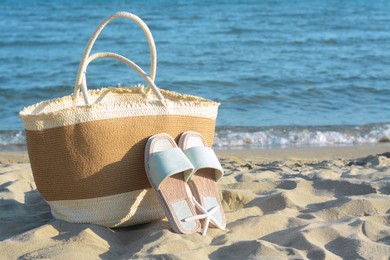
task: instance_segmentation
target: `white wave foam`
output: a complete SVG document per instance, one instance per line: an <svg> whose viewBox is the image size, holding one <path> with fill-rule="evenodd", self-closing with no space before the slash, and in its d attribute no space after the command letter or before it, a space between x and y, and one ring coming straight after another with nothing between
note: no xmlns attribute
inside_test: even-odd
<svg viewBox="0 0 390 260"><path fill-rule="evenodd" d="M318 146L341 145L364 144L372 144L386 142L390 142L390 125L382 125L380 126L345 127L322 127L322 129L317 129L313 127L304 128L302 127L288 128L270 128L257 131L249 131L225 130L217 131L215 138L215 147L220 148L241 148L274 147L303 146Z"/></svg>
<svg viewBox="0 0 390 260"><path fill-rule="evenodd" d="M23 131L0 131L0 146L12 146L25 145L26 141L25 136Z"/></svg>
<svg viewBox="0 0 390 260"><path fill-rule="evenodd" d="M223 149L236 148L252 148L275 147L304 146L319 146L342 145L365 144L372 144L390 142L390 124L385 124L381 125L349 126L313 127L273 127L258 129L233 128L229 129L219 129L216 133L214 143L214 147ZM24 131L0 131L0 147L19 146L26 146L26 141Z"/></svg>

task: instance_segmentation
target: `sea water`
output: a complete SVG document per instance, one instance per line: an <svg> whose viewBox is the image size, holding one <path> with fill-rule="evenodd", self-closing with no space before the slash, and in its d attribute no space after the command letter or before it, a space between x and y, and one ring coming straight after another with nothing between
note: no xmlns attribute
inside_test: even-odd
<svg viewBox="0 0 390 260"><path fill-rule="evenodd" d="M49 1L4 1L0 1L0 147L24 146L25 140L22 122L17 113L24 107L40 101L71 94L80 60L87 42L99 23L105 18L118 11L134 12L147 23L155 39L158 59L156 85L161 88L211 99L221 103L218 115L215 148L272 147L299 145L334 145L390 142L390 1L357 0L353 1L323 0L195 1ZM131 59L148 72L150 59L148 45L143 33L134 23L120 18L104 29L92 52L105 51L116 52ZM89 89L121 85L129 86L144 82L139 76L121 63L105 59L94 62L89 66L87 76Z"/></svg>

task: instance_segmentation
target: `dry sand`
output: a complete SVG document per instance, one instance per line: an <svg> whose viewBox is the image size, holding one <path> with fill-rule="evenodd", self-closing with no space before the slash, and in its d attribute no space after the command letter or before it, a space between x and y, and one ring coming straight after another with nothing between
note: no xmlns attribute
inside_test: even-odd
<svg viewBox="0 0 390 260"><path fill-rule="evenodd" d="M228 230L209 229L207 236L203 238L200 234L182 235L172 233L166 220L148 224L124 228L111 229L89 224L73 224L54 219L49 208L36 189L26 153L10 152L0 152L0 259L138 259L161 259L302 259L389 259L390 253L390 145L326 148L300 148L265 150L217 151L227 175L219 183L228 224Z"/></svg>

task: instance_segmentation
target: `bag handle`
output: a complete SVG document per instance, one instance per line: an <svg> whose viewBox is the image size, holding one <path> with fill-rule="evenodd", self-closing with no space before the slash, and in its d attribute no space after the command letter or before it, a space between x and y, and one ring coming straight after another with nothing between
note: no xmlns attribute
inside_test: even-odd
<svg viewBox="0 0 390 260"><path fill-rule="evenodd" d="M86 67L94 60L100 58L112 58L117 60L125 64L126 64L138 73L146 82L151 88L152 90L160 101L164 104L165 104L165 100L158 88L155 84L153 80L135 63L127 58L121 55L115 53L107 52L98 52L100 53L95 53L89 56L87 60L86 61ZM84 75L83 80L83 85L87 86L86 82L86 78Z"/></svg>
<svg viewBox="0 0 390 260"><path fill-rule="evenodd" d="M103 29L106 25L114 19L119 18L126 18L132 20L138 24L144 32L146 37L148 41L151 54L150 77L154 82L156 71L157 57L155 44L151 33L147 25L137 16L131 13L125 12L119 12L105 19L98 27L88 42L80 63L74 90L73 98L78 99L80 88L83 93L84 99L86 104L90 104L86 85L82 84L85 82L85 73L88 63L87 61L93 46L96 40ZM149 90L151 85L148 85L147 91Z"/></svg>

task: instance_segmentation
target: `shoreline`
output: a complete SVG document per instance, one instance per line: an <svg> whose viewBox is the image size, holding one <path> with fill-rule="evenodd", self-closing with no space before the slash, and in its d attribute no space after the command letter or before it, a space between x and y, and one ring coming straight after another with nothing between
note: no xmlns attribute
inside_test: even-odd
<svg viewBox="0 0 390 260"><path fill-rule="evenodd" d="M218 157L233 157L243 159L248 161L253 160L262 162L290 160L309 161L316 161L342 159L352 159L390 152L390 143L385 143L383 144L355 145L351 146L307 146L297 147L253 149L249 148L239 149L221 149L213 148ZM6 149L2 150L0 148L0 164L7 163L29 163L29 159L27 150L18 150L18 151Z"/></svg>
<svg viewBox="0 0 390 260"><path fill-rule="evenodd" d="M339 159L351 159L386 153L386 152L390 152L390 144L386 143L387 144L379 144L344 146L313 146L297 147L275 148L253 149L228 149L226 150L214 149L217 155L221 157L235 157L246 160L267 161L280 161L289 160L312 161L332 160Z"/></svg>

